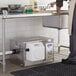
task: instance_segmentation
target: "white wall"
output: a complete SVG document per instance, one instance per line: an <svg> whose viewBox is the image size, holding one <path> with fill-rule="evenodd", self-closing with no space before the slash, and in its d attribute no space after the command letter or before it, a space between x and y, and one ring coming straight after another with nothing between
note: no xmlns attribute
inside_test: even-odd
<svg viewBox="0 0 76 76"><path fill-rule="evenodd" d="M60 31L60 45L69 47L69 37L68 30L67 29L63 29L61 30Z"/></svg>
<svg viewBox="0 0 76 76"><path fill-rule="evenodd" d="M0 4L29 4L30 0L3 0L5 1L1 0L0 0ZM45 1L41 0L37 0L38 3L41 4L48 4L46 3L57 1L55 0L43 0Z"/></svg>
<svg viewBox="0 0 76 76"><path fill-rule="evenodd" d="M6 20L6 50L7 50L11 49L9 48L10 44L10 41L9 40L15 37L24 36L22 37L33 36L44 36L49 37L54 39L55 46L57 46L58 42L58 30L56 29L44 27L42 25L42 18L40 17L36 17L32 18L25 18L21 19L23 18L19 19L10 19ZM68 37L68 33L67 29L65 30L61 30L60 37L60 44L62 45L66 45L64 46L69 45L68 42L69 42ZM1 45L2 47L2 23L0 18L0 52L2 50Z"/></svg>
<svg viewBox="0 0 76 76"><path fill-rule="evenodd" d="M56 45L58 40L57 37L58 39L57 32L58 34L57 29L46 28L42 26L42 18L40 17L33 17L35 18L30 18L16 19L10 19L6 20L6 50L7 50L11 49L9 48L10 44L10 41L9 40L15 37L24 36L22 37L35 36L44 36L52 38L54 38L54 41ZM0 19L0 50L2 50L1 46L2 42L2 24L1 26L2 23Z"/></svg>
<svg viewBox="0 0 76 76"><path fill-rule="evenodd" d="M0 0L0 4L19 4L17 3L21 4L25 4L29 3L29 0L3 0L5 1L1 0Z"/></svg>
<svg viewBox="0 0 76 76"><path fill-rule="evenodd" d="M31 36L38 36L39 35L49 37L54 38L54 42L56 46L58 42L58 33L57 29L47 28L42 26L42 18L40 17L35 17L33 18L25 18L21 19L23 18L19 19L12 19L6 20L6 50L7 50L11 49L9 48L10 44L10 40L9 42L10 39L15 37L18 36L26 36L24 37ZM18 3L25 4L29 4L29 1L27 0L4 0L6 1L0 0L0 5L3 6L7 4L11 4L11 3L13 4L16 3L14 4ZM2 21L0 18L0 51L2 51ZM38 0L39 4L45 4L50 2L50 0L43 0L45 1L41 0ZM66 33L65 30L64 33Z"/></svg>
<svg viewBox="0 0 76 76"><path fill-rule="evenodd" d="M0 1L0 7L3 7L4 5L4 7L8 5L9 4L18 4L25 5L30 4L30 0L3 0L5 1L1 0ZM57 0L43 0L45 1L41 0L37 0L39 6L40 5L47 6L47 4L52 3L50 2L55 2ZM63 2L64 7L62 7L62 10L67 10L68 9L68 5L66 1ZM53 9L53 7L51 7L51 10L56 10L56 4ZM33 1L34 0L32 0L32 1Z"/></svg>

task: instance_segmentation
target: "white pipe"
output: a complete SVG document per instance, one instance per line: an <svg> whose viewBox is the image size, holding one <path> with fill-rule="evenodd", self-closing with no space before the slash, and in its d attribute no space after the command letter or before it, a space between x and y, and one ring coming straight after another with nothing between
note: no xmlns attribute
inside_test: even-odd
<svg viewBox="0 0 76 76"><path fill-rule="evenodd" d="M14 52L12 51L6 51L5 54L6 55L12 54ZM3 52L0 52L0 56L3 55Z"/></svg>

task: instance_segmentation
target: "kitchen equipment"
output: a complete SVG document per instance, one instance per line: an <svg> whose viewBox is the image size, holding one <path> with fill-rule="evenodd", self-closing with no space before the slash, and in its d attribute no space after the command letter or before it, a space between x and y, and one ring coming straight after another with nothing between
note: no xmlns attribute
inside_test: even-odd
<svg viewBox="0 0 76 76"><path fill-rule="evenodd" d="M24 10L24 12L30 14L28 13L33 13L33 9L32 5L25 5Z"/></svg>
<svg viewBox="0 0 76 76"><path fill-rule="evenodd" d="M17 50L19 51L20 49L20 53L11 55L10 58L11 61L12 59L12 63L13 63L25 66L29 66L38 64L52 62L53 60L53 55L54 57L53 53L54 55L53 51L53 47L54 43L53 45L53 39L45 37L39 36L35 36L37 37L25 37L27 38L23 37L15 38L11 40L10 41L10 50L15 50L17 53L16 49ZM13 61L17 61L17 63L15 62Z"/></svg>
<svg viewBox="0 0 76 76"><path fill-rule="evenodd" d="M17 13L23 13L24 10L22 8L20 4L15 5L17 4L15 4L11 4L13 5L8 5L8 13L16 14Z"/></svg>
<svg viewBox="0 0 76 76"><path fill-rule="evenodd" d="M45 58L45 48L42 42L38 41L34 41L32 42L27 42L26 45L26 49L28 49L28 51L26 51L26 60L33 61L37 61L46 59Z"/></svg>
<svg viewBox="0 0 76 76"><path fill-rule="evenodd" d="M54 53L53 51L54 49L54 44L51 42L46 42L45 46L46 50L46 60L49 60L54 59L54 55L53 57Z"/></svg>
<svg viewBox="0 0 76 76"><path fill-rule="evenodd" d="M18 4L17 5L15 4L11 4L13 5L8 5L8 8L11 10L17 10L22 6Z"/></svg>

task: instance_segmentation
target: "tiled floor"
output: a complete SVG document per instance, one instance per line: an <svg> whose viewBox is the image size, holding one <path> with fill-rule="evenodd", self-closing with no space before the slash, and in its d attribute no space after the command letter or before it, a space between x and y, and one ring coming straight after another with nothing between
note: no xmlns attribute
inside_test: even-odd
<svg viewBox="0 0 76 76"><path fill-rule="evenodd" d="M2 72L2 65L0 63L0 76L14 76L10 74L10 72L18 70L25 69L25 67L21 67L21 66L10 63L7 59L7 63L6 72L4 75ZM60 62L62 58L67 58L67 55L65 54L59 53L61 54L55 53L54 56L54 62Z"/></svg>

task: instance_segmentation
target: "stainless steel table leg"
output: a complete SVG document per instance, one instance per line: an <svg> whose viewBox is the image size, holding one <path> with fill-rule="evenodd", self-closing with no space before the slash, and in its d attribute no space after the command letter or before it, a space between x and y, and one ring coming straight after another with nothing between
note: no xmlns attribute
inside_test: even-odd
<svg viewBox="0 0 76 76"><path fill-rule="evenodd" d="M5 19L2 19L2 44L3 56L3 72L5 72L5 68L6 64L5 59Z"/></svg>
<svg viewBox="0 0 76 76"><path fill-rule="evenodd" d="M58 29L58 53L60 53L60 29Z"/></svg>
<svg viewBox="0 0 76 76"><path fill-rule="evenodd" d="M60 31L62 27L62 19L60 14L59 16L60 20L59 24L60 22L60 28L58 28L58 53L60 53Z"/></svg>

